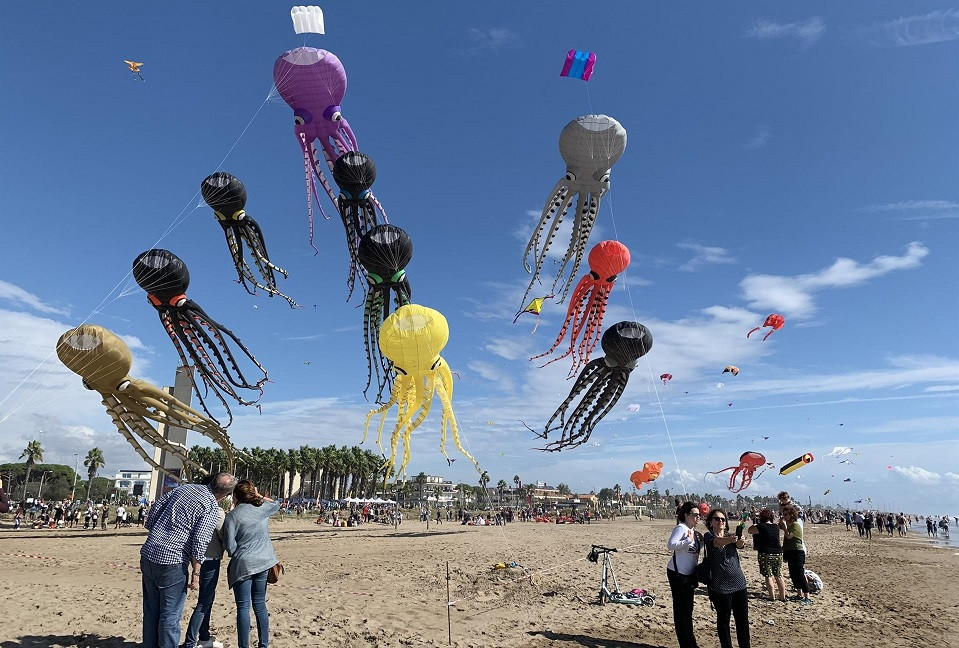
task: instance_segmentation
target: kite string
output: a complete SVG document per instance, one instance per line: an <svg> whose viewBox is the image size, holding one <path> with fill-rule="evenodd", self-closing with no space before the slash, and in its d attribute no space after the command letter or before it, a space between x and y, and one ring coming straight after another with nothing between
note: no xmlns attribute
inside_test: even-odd
<svg viewBox="0 0 959 648"><path fill-rule="evenodd" d="M150 248L154 248L176 228L201 206L197 204L189 213L184 214L200 193L198 188L186 204ZM264 106L272 97L274 91L272 85L270 92L256 110L253 115L217 166L217 170L221 168L223 164L236 147ZM81 322L80 325L87 323L92 316L100 312L101 308L105 305L116 290L126 282L132 273L132 267L100 301ZM55 353L55 349L50 352L9 392L0 401L0 407L31 378ZM0 421L1 424L8 417L3 417Z"/></svg>
<svg viewBox="0 0 959 648"><path fill-rule="evenodd" d="M674 460L678 476L685 496L689 494L684 481L681 467L675 449L662 401L658 392L648 355L644 359L647 369L647 374L654 391L668 441ZM624 268L623 274L623 286L627 295L634 322L637 320L636 308L629 287L628 277ZM615 238L619 241L618 229L616 223L611 191L607 191L605 198L608 205Z"/></svg>

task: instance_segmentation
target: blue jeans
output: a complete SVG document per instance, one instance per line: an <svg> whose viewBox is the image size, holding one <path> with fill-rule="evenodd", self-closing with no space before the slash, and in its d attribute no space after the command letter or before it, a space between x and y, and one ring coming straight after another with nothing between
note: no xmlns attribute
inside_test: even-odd
<svg viewBox="0 0 959 648"><path fill-rule="evenodd" d="M236 582L233 587L237 610L237 620L238 648L250 648L250 632L251 628L250 615L251 602L256 619L258 634L258 641L257 648L268 648L269 638L269 616L266 605L266 596L268 569Z"/></svg>
<svg viewBox="0 0 959 648"><path fill-rule="evenodd" d="M184 563L169 565L160 565L141 557L140 566L142 577L143 611L143 648L178 648L180 635L180 621L186 597L188 574L188 565Z"/></svg>
<svg viewBox="0 0 959 648"><path fill-rule="evenodd" d="M221 564L221 559L207 559L201 564L198 601L189 621L184 644L186 648L194 648L198 641L208 641L211 637L209 629L211 611L215 596Z"/></svg>

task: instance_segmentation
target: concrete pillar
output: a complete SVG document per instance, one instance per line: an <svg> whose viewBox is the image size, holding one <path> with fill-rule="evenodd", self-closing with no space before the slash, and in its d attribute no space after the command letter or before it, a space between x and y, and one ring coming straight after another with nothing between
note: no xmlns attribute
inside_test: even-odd
<svg viewBox="0 0 959 648"><path fill-rule="evenodd" d="M173 387L168 387L164 389L175 398L187 405L191 404L193 389L192 367L182 366L177 368ZM155 501L161 496L176 486L177 482L154 468L152 475L149 497L150 501ZM154 461L173 473L179 475L183 475L183 465L181 460L173 454L159 448L154 449ZM169 441L189 447L187 443L187 430L179 427L170 426L161 422L158 426L158 433Z"/></svg>

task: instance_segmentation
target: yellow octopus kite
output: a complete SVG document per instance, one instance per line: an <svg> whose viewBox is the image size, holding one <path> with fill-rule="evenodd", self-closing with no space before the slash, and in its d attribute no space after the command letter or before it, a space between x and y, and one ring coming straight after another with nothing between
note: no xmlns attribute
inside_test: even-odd
<svg viewBox="0 0 959 648"><path fill-rule="evenodd" d="M437 311L420 305L403 305L383 321L379 335L380 351L394 364L397 374L389 401L367 415L363 440L367 437L372 417L381 415L377 433L377 444L384 453L381 440L387 414L394 404L398 406L398 414L390 442L391 452L385 466L394 467L398 444L402 436L404 453L399 472L403 474L410 459L411 435L427 417L435 394L439 396L443 409L441 425L441 451L449 459L445 448L448 429L457 448L480 470L477 461L461 446L457 424L452 407L453 377L448 365L440 355L449 338L448 324L444 316Z"/></svg>

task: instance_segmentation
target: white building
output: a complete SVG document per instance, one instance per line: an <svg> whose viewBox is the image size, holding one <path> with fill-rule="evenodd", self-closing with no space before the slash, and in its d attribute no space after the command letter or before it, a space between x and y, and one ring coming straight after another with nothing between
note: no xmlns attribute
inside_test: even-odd
<svg viewBox="0 0 959 648"><path fill-rule="evenodd" d="M150 488L152 471L148 470L122 470L116 474L114 482L114 488L124 492L129 496L146 497L150 494Z"/></svg>

